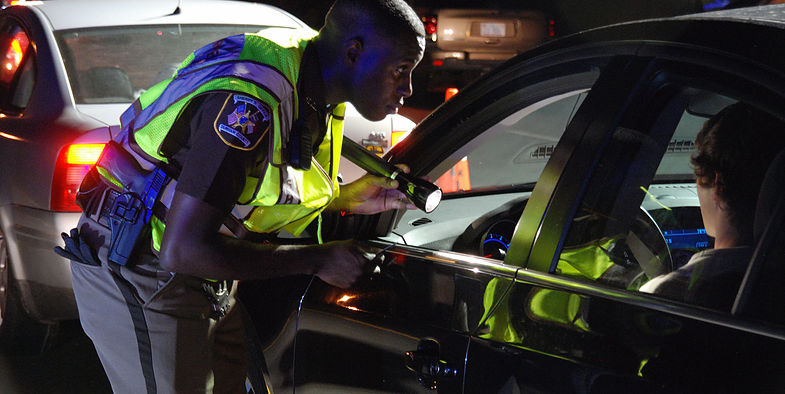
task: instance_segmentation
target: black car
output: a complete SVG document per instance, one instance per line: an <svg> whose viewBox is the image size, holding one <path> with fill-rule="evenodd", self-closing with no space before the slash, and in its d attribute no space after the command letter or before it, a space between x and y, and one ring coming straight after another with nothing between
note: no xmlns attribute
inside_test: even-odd
<svg viewBox="0 0 785 394"><path fill-rule="evenodd" d="M408 163L414 175L435 180L446 193L440 205L431 215L416 211L386 213L370 217L348 215L325 218L322 229L326 238L362 238L378 249L377 266L349 289L337 289L309 276L240 284L241 296L259 335L253 380L274 392L424 392L507 393L770 392L785 392L785 295L782 290L785 263L782 191L762 196L780 207L762 216L767 231L759 240L741 285L729 291L729 305L712 308L641 292L644 282L684 265L693 253L713 247L701 220L693 171L689 164L696 134L706 119L731 103L742 101L785 120L785 5L749 8L615 25L564 37L512 59L467 87L418 125L409 137L384 156L388 161Z"/></svg>

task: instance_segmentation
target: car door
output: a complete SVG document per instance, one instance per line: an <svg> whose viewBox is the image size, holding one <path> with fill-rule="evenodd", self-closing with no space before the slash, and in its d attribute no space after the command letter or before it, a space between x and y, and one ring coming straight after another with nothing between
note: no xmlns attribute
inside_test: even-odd
<svg viewBox="0 0 785 394"><path fill-rule="evenodd" d="M581 134L565 133L556 149L565 144L575 146L555 182L545 183L542 177L514 231L506 262L523 261L525 265L490 318L482 322L468 349L464 391L487 392L489 370L504 384L496 392L739 392L751 387L768 392L782 391L785 351L781 312L784 301L781 294L772 295L771 287L781 280L782 251L758 242L755 255L768 262L777 279L751 275L748 267L743 283L711 293L712 306L693 299L671 299L645 292L642 284L683 265L692 253L711 247L701 219L688 160L694 149L692 142L705 119L731 103L741 101L784 119L783 74L760 58L734 45L732 40L713 40L717 25L685 22L679 29L689 28L696 36L668 42L661 37L636 40L624 36L624 27L613 32L629 42L601 43L605 49L615 45L621 54L624 46L638 41L636 52L620 56L606 66L572 122L590 112ZM739 43L754 41L762 31L729 25L723 34L735 36ZM540 192L550 197L546 204L537 198ZM747 294L747 307L739 302Z"/></svg>
<svg viewBox="0 0 785 394"><path fill-rule="evenodd" d="M435 171L442 174L437 181L447 194L441 205L430 215L416 210L389 217L394 226L388 236L369 239L368 244L379 249L380 267L347 290L336 289L317 280L301 285L308 289L299 304L299 315L288 317L287 340L277 340L265 353L269 365L286 365L289 382L276 386L289 390L289 383L299 392L342 392L350 390L396 392L424 392L434 389L444 392L463 392L467 344L482 322L498 314L495 309L512 285L519 266L504 263L504 257L512 232L511 221L518 219L552 155L555 145L598 74L592 64L565 68L560 75L549 72L534 86L501 94L496 90L483 90L484 99L494 100L496 110L490 112L484 107L460 124L449 124L456 119L446 117L425 130L443 130L428 137L445 138L444 145L429 141L429 146L438 146ZM335 238L377 233L376 227L384 226L384 217L375 220L349 215L342 217L334 232L327 217L322 227ZM488 387L505 382L490 379Z"/></svg>

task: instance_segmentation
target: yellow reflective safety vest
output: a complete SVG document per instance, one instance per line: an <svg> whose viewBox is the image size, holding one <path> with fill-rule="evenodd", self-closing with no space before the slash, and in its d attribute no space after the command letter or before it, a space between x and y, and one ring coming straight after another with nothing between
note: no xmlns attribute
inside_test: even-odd
<svg viewBox="0 0 785 394"><path fill-rule="evenodd" d="M122 130L116 139L146 167L166 166L173 152L166 152L166 139L181 112L198 95L215 91L232 92L257 99L270 106L273 126L267 136L269 143L266 162L259 173L246 177L245 186L237 204L255 207L242 223L247 230L259 233L273 233L284 230L298 236L338 194L338 164L341 151L345 105L340 104L333 107L327 121L327 131L308 170L295 169L287 164L286 151L292 126L298 113L298 93L296 88L301 60L306 46L318 33L310 29L297 29L272 28L256 33L231 36L199 49L187 57L170 78L156 85L144 93L121 117ZM164 224L154 216L151 222L153 233L153 249L159 250L164 228ZM174 189L171 184L168 189L170 199Z"/></svg>

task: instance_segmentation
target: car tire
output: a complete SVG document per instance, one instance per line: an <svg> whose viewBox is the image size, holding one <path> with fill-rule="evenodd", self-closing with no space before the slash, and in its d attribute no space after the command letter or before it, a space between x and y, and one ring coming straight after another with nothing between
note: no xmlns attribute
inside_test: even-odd
<svg viewBox="0 0 785 394"><path fill-rule="evenodd" d="M0 349L4 352L11 352L29 354L36 354L44 352L50 348L56 336L59 327L58 323L42 323L33 319L25 312L21 298L21 293L12 273L11 263L8 251L8 244L6 238L0 232Z"/></svg>

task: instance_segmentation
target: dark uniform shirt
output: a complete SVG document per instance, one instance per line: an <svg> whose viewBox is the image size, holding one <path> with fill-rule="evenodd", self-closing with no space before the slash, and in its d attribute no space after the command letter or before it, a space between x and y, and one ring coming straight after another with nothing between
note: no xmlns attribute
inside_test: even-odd
<svg viewBox="0 0 785 394"><path fill-rule="evenodd" d="M265 160L267 149L267 138L263 138L260 144L251 151L240 150L226 144L216 131L216 122L221 122L226 115L224 105L232 94L219 92L205 95L191 105L181 119L190 119L190 123L179 126L185 128L181 148L172 157L177 166L182 168L176 190L203 201L217 208L222 212L229 212L242 192L247 175L251 174ZM257 171L256 176L261 175Z"/></svg>
<svg viewBox="0 0 785 394"><path fill-rule="evenodd" d="M251 151L231 146L226 140L232 138L221 134L220 126L230 124L237 102L232 97L242 95L225 92L213 92L195 99L180 117L182 121L175 125L172 141L178 147L172 155L173 164L181 170L176 190L203 201L226 213L230 212L243 190L246 176L261 177L268 150L269 134L273 132L272 117L253 119L256 130L251 142L259 141ZM317 57L310 47L305 50L302 62L303 73L298 80L301 116L306 126L306 133L315 133L312 147L314 155L326 129L326 106L324 98L325 90ZM252 107L246 107L249 116L255 116L260 112L271 111L270 107L263 103L255 115ZM269 127L270 133L262 132Z"/></svg>

